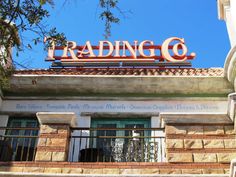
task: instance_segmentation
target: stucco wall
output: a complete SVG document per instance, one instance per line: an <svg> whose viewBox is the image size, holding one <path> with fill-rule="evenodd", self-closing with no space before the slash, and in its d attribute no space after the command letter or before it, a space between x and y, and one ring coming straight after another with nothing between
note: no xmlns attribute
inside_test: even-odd
<svg viewBox="0 0 236 177"><path fill-rule="evenodd" d="M30 95L28 94L34 95L41 94L39 95L47 94L51 96L55 94L62 96L67 94L68 95L85 95L104 94L108 95L115 94L158 94L162 95L167 94L174 94L175 96L179 94L185 94L183 95L192 94L200 95L203 94L211 94L223 95L227 96L228 94L233 92L233 87L228 81L225 77L206 77L196 76L192 77L176 76L167 76L165 77L161 76L157 77L141 76L73 76L65 75L67 76L59 75L14 75L11 80L11 84L9 89L4 92L5 94L9 93L11 95L15 94L19 96L19 94L23 96Z"/></svg>

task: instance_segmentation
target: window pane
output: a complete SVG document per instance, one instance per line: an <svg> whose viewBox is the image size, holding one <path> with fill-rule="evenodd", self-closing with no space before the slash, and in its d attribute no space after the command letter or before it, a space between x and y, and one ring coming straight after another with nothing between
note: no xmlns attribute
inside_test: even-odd
<svg viewBox="0 0 236 177"><path fill-rule="evenodd" d="M24 118L10 117L8 123L8 127L16 128L20 128L15 130L10 130L6 132L6 135L10 135L11 137L5 139L5 141L9 143L12 149L13 154L12 156L12 160L17 161L29 161L33 160L34 152L35 154L36 142L36 138L24 137L25 136L37 136L38 134L38 130L27 130L23 128L29 127L31 128L38 127L38 122L36 118Z"/></svg>
<svg viewBox="0 0 236 177"><path fill-rule="evenodd" d="M107 128L107 130L97 130L97 135L98 137L96 143L96 148L102 149L103 155L103 161L113 161L117 162L136 161L144 161L144 151L145 139L142 137L150 135L151 132L149 132L142 130L133 130L136 128L150 128L150 119L96 119L92 119L91 124L93 128ZM125 128L125 130L108 130L113 128ZM147 137L145 141L149 141Z"/></svg>

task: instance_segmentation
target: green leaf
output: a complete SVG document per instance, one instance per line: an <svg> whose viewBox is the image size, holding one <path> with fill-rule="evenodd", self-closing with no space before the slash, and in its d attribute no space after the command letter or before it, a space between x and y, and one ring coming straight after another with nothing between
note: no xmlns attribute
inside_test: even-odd
<svg viewBox="0 0 236 177"><path fill-rule="evenodd" d="M40 5L44 5L46 2L46 0L40 0Z"/></svg>

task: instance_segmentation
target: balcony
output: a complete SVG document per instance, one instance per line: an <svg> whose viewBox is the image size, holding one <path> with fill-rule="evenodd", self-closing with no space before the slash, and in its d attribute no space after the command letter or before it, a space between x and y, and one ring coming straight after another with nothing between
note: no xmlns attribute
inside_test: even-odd
<svg viewBox="0 0 236 177"><path fill-rule="evenodd" d="M77 127L75 128L71 128L72 134L70 138L68 161L71 162L165 162L165 146L163 128L83 128ZM38 137L39 128L21 127L9 128L11 127L0 127L0 130L5 133L0 136L0 161L34 161L36 153L38 140L39 136Z"/></svg>
<svg viewBox="0 0 236 177"><path fill-rule="evenodd" d="M2 135L0 135L0 161L34 161L35 157L37 144L39 128L21 127L14 127L16 128L8 127L0 127L0 128Z"/></svg>
<svg viewBox="0 0 236 177"><path fill-rule="evenodd" d="M142 128L138 127L134 128L85 128L77 127L71 128L67 125L63 124L49 124L45 125L41 125L39 134L39 128L12 128L0 127L1 134L0 139L0 176L17 175L21 172L25 173L40 173L41 175L50 176L48 173L61 173L61 176L68 176L68 174L81 174L93 176L98 174L103 175L114 174L118 175L137 174L140 176L144 175L169 176L176 174L176 176L193 176L188 174L198 174L202 176L216 176L216 173L221 173L217 176L225 177L229 176L223 171L229 169L229 164L209 163L167 163L165 157L165 140L164 129L160 128Z"/></svg>
<svg viewBox="0 0 236 177"><path fill-rule="evenodd" d="M70 149L68 161L72 162L165 162L165 144L164 139L165 137L162 128L72 128L71 131L73 132L70 138Z"/></svg>

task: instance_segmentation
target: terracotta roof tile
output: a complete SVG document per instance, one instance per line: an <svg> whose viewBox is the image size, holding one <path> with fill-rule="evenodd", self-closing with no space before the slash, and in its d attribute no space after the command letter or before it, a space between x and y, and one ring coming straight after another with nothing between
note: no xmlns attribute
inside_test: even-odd
<svg viewBox="0 0 236 177"><path fill-rule="evenodd" d="M55 68L53 69L41 69L21 70L17 70L16 69L15 74L20 75L69 75L132 75L139 76L137 75L146 76L144 75L151 76L223 76L224 72L223 68L210 68L206 69L190 68L168 68L164 69L156 68L157 69L149 68L118 68L73 68L61 69Z"/></svg>

